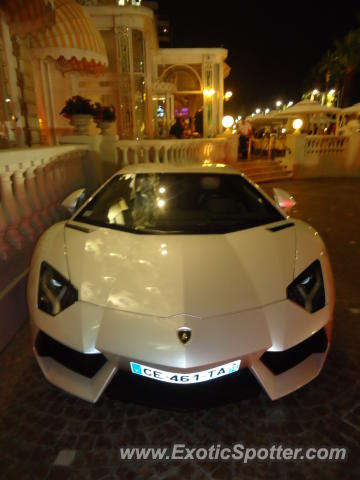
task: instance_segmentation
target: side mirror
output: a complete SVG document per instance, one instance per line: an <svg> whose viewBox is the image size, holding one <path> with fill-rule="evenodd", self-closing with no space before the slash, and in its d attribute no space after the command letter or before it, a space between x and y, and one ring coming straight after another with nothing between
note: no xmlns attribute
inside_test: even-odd
<svg viewBox="0 0 360 480"><path fill-rule="evenodd" d="M81 188L71 193L70 195L65 198L61 204L61 206L65 208L70 214L73 214L80 205L85 198L85 188Z"/></svg>
<svg viewBox="0 0 360 480"><path fill-rule="evenodd" d="M273 188L273 197L278 206L287 213L289 213L292 208L296 205L296 202L293 196L286 191L282 189L277 188Z"/></svg>

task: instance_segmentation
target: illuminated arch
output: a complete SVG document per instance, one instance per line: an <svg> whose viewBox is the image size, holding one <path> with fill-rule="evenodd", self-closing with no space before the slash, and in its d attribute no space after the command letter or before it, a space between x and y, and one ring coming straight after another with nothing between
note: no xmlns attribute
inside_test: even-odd
<svg viewBox="0 0 360 480"><path fill-rule="evenodd" d="M176 82L172 82L174 74L176 76L177 73L184 73L188 75L193 81L195 87L190 90L201 90L201 86L202 82L200 76L196 70L192 67L186 64L175 64L166 68L162 73L160 77L160 81L176 83L177 90L181 90Z"/></svg>

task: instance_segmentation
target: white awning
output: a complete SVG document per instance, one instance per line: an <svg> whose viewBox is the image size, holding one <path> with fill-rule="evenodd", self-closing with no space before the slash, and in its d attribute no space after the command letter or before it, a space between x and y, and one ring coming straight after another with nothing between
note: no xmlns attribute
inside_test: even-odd
<svg viewBox="0 0 360 480"><path fill-rule="evenodd" d="M93 71L97 73L106 69L108 62L105 45L101 35L93 21L82 7L74 0L54 0L56 21L51 28L43 32L36 33L33 37L31 43L35 56L39 58L43 58L50 57L58 61L59 65L66 71L77 70Z"/></svg>
<svg viewBox="0 0 360 480"><path fill-rule="evenodd" d="M25 36L29 33L33 34L38 31L44 30L52 26L55 22L55 10L53 0L2 0L0 3L0 9L5 13L7 21L9 25L11 34L16 35Z"/></svg>

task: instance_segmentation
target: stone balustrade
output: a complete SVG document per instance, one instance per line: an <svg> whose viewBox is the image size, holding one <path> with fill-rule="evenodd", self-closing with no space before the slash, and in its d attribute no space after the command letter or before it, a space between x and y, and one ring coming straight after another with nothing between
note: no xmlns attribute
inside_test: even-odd
<svg viewBox="0 0 360 480"><path fill-rule="evenodd" d="M60 206L63 199L74 190L86 184L84 169L84 162L87 146L64 146L7 150L0 150L0 313L0 350L7 344L21 324L26 320L27 314L25 296L26 278L34 245L41 234L47 227L64 217L66 213Z"/></svg>
<svg viewBox="0 0 360 480"><path fill-rule="evenodd" d="M198 139L170 139L129 140L122 140L117 142L116 146L118 150L118 167L120 168L130 164L143 163L162 163L185 164L201 162L208 159L212 162L220 162L225 161L227 141L225 138L200 138Z"/></svg>
<svg viewBox="0 0 360 480"><path fill-rule="evenodd" d="M323 135L310 135L306 137L305 146L305 155L317 154L321 154L340 153L347 149L349 141L349 137L331 135L327 136Z"/></svg>
<svg viewBox="0 0 360 480"><path fill-rule="evenodd" d="M64 198L76 188L84 183L82 160L87 147L79 146L58 146L60 147L21 149L0 151L0 260L7 261L11 249L21 250L25 243L32 242L40 235L45 228L61 217L59 205Z"/></svg>
<svg viewBox="0 0 360 480"><path fill-rule="evenodd" d="M356 133L350 136L328 135L287 135L286 155L284 159L284 164L293 171L294 178L347 177L360 176L360 133Z"/></svg>

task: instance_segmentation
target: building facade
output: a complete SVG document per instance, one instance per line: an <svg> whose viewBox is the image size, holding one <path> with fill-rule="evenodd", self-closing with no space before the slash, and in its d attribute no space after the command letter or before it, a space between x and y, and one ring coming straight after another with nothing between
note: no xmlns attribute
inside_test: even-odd
<svg viewBox="0 0 360 480"><path fill-rule="evenodd" d="M77 94L104 105L114 105L116 113L116 121L110 132L122 139L167 138L176 116L182 116L187 122L189 135L195 134L195 116L201 113L202 125L197 134L206 137L213 137L221 133L224 76L229 70L225 62L228 52L224 49L176 49L159 47L159 23L156 16L157 2L147 2L147 6L142 6L140 0L121 1L107 0L5 0L0 7L0 147L5 148L28 145L57 144L62 136L74 132L68 120L59 114L66 100ZM93 123L90 134L98 135L99 131Z"/></svg>

